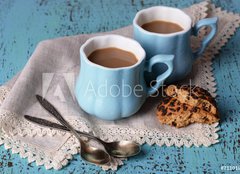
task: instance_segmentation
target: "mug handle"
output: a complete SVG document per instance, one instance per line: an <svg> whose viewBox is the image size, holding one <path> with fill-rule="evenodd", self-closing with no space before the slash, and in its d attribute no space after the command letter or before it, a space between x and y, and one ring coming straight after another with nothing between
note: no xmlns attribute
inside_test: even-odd
<svg viewBox="0 0 240 174"><path fill-rule="evenodd" d="M159 87L161 86L163 81L170 76L173 70L173 63L174 55L170 55L158 54L160 55L156 55L149 59L148 63L146 69L147 67L146 71L151 72L154 65L158 63L162 63L166 64L168 68L164 73L157 76L156 80L156 84L152 85L154 86L149 87L147 92L148 96L152 95L153 94L157 91L158 91Z"/></svg>
<svg viewBox="0 0 240 174"><path fill-rule="evenodd" d="M199 31L203 26L207 26L211 27L211 30L209 34L203 38L203 40L201 44L201 46L197 51L193 53L193 58L195 59L199 57L204 51L206 47L207 47L209 43L213 38L215 35L217 31L217 25L218 17L212 17L214 18L209 18L203 19L197 22L193 29L193 35L197 36Z"/></svg>

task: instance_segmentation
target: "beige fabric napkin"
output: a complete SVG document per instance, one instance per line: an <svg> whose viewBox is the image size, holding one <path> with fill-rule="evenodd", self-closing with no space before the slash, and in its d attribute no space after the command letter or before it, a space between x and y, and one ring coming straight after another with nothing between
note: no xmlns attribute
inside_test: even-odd
<svg viewBox="0 0 240 174"><path fill-rule="evenodd" d="M111 141L116 140L134 140L140 143L143 143L172 146L180 146L184 145L188 147L193 146L208 146L218 142L217 128L217 124L211 125L194 124L182 129L178 129L159 124L154 113L154 109L158 103L158 98L149 98L139 112L130 118L118 121L107 122L88 115L81 110L74 97L73 91L75 80L79 71L79 48L87 39L93 36L111 33L132 37L132 25L112 32L87 35L79 35L70 37L66 37L40 42L33 54L24 68L18 75L3 86L0 87L0 124L2 129L0 135L1 136L0 143L4 145L7 149L11 148L13 153L17 153L23 158L28 158L29 163L35 161L37 165L44 165L48 169L52 168L59 169L66 165L73 154L77 154L79 145L77 140L68 133L61 131L41 127L24 120L23 115L27 114L50 120L55 121L39 104L36 100L35 94L39 94L43 95L58 108L61 113L74 125L76 129L89 132L93 131L95 135L103 139ZM203 56L194 64L192 76L186 79L185 83L190 83L198 85L205 88L210 91L212 95L216 96L216 85L211 66L213 57L227 41L240 24L240 17L217 8L207 2L203 2L192 6L184 10L193 18L193 24L200 19L210 16L219 16L219 30L217 35ZM122 164L122 159L112 159L110 166L101 166L105 169L117 169L118 165ZM197 44L207 30L203 30L200 34L199 38L193 38L193 46Z"/></svg>

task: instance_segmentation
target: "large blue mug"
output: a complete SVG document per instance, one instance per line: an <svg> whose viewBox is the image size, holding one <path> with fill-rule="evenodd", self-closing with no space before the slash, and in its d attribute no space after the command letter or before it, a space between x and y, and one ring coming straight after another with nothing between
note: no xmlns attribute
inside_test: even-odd
<svg viewBox="0 0 240 174"><path fill-rule="evenodd" d="M145 49L148 59L155 55L160 54L171 54L175 56L173 65L174 65L172 74L166 79L166 82L169 83L181 80L189 74L192 68L193 61L202 54L209 43L215 35L217 30L217 18L208 18L198 21L194 27L192 27L192 20L186 13L179 9L170 7L160 6L153 7L142 10L137 13L133 21L134 31L134 37L141 45ZM142 25L154 21L160 21L164 21L171 22L179 25L184 29L181 31L167 34L163 34L151 32L146 30L142 28ZM206 26L211 28L210 33L205 36L201 44L201 46L196 52L192 52L190 40L191 35L197 35L199 30L202 26ZM150 82L155 79L156 75L164 71L165 67L164 66L156 65L153 69L152 73L147 73L146 79Z"/></svg>
<svg viewBox="0 0 240 174"><path fill-rule="evenodd" d="M100 36L94 37L86 41L80 48L80 63L81 61L80 72L77 81L75 92L78 103L83 110L91 115L107 120L115 120L131 116L138 111L148 96L155 93L162 84L165 79L173 72L173 63L174 55L156 55L149 59L147 64L145 60L146 53L139 43L132 39L117 35L106 35L104 36ZM89 60L88 57L93 51L105 48L112 48L112 47L133 53L137 59L137 62L131 66L115 68L109 68L94 63ZM148 87L144 79L144 71L151 71L152 67L158 63L163 63L168 67L166 71L157 76L157 82L152 86Z"/></svg>

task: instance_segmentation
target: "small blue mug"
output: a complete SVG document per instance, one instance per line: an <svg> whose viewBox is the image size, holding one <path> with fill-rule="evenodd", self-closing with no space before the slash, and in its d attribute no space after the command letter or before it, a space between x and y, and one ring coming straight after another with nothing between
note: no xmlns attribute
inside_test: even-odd
<svg viewBox="0 0 240 174"><path fill-rule="evenodd" d="M193 62L202 54L209 43L215 35L217 30L217 17L203 19L197 22L197 23L192 29L192 21L190 17L180 9L170 7L160 6L153 7L142 10L137 13L133 21L134 31L134 37L141 45L145 49L146 53L148 59L155 55L160 54L170 54L174 55L173 70L172 74L166 79L166 83L171 83L182 79L186 77L191 71ZM166 34L161 34L147 31L142 28L142 25L157 20L171 22L180 25L183 29L182 31ZM204 26L209 26L211 29L210 33L203 39L201 46L196 52L192 52L190 40L191 35L197 35L199 30ZM149 82L155 79L156 75L159 74L165 70L165 66L157 65L153 67L152 73L147 73L146 77Z"/></svg>
<svg viewBox="0 0 240 174"><path fill-rule="evenodd" d="M139 43L132 39L117 35L106 35L104 36L100 36L94 37L86 41L80 48L80 63L81 61L80 73L78 77L75 90L76 98L80 106L85 112L105 120L115 120L131 116L138 111L148 96L156 92L163 82L173 71L173 63L174 55L156 55L149 59L147 64L145 60L146 53ZM134 54L138 61L132 66L116 68L109 68L94 63L89 60L88 57L93 51L105 48L112 48L112 47L124 50ZM168 67L166 71L157 76L157 83L150 87L147 86L144 77L144 71L151 71L152 67L158 63L163 63Z"/></svg>

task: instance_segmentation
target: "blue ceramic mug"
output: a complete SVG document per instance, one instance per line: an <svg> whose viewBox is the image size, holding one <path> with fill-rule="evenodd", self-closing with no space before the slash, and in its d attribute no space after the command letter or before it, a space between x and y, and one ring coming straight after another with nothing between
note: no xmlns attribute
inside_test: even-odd
<svg viewBox="0 0 240 174"><path fill-rule="evenodd" d="M80 72L77 81L75 92L78 103L83 110L91 115L107 120L114 120L119 119L133 115L134 113L138 111L148 96L156 92L166 78L172 73L173 69L172 65L174 56L172 55L156 55L148 60L150 61L146 64L145 57L146 53L139 43L132 39L117 35L107 35L101 36L94 37L86 41L80 48L80 59L81 63ZM133 53L137 59L137 63L131 66L116 68L109 68L94 63L89 60L88 57L93 51L105 48L110 48L112 47L120 49ZM147 86L144 79L144 71L151 71L152 67L157 63L163 63L168 67L166 71L157 76L157 83L150 87Z"/></svg>
<svg viewBox="0 0 240 174"><path fill-rule="evenodd" d="M162 6L156 6L150 8L139 11L136 15L133 21L134 31L134 37L141 45L145 50L147 55L147 59L155 55L160 54L170 54L174 55L173 72L166 81L168 83L174 82L182 79L188 75L191 71L193 62L202 54L209 43L215 35L217 30L217 17L203 19L197 22L195 26L192 29L192 21L190 17L180 9ZM151 32L145 30L141 27L143 24L151 22L157 20L171 22L180 25L183 29L182 31L166 34L162 34ZM192 52L190 40L191 35L197 35L199 30L202 26L209 26L211 29L210 34L206 35L201 44L201 46L196 52ZM147 78L149 82L154 79L156 75L164 71L165 66L156 65L153 69L151 74L147 73Z"/></svg>

